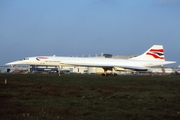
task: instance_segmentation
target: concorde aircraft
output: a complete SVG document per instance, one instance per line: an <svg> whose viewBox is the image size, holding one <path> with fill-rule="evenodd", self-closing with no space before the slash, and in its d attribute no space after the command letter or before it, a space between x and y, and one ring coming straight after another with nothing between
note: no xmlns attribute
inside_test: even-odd
<svg viewBox="0 0 180 120"><path fill-rule="evenodd" d="M60 70L61 70L63 66L77 66L96 67L101 67L105 70L104 71L106 75L107 70L113 70L111 69L118 70L125 70L127 69L137 71L148 71L149 68L155 66L161 66L169 64L176 63L175 61L165 61L165 59L164 50L162 45L154 45L144 53L143 54L136 57L131 58L127 59L123 59L107 58L102 58L94 57L96 58L84 57L72 57L52 56L41 56L31 57L27 57L22 60L12 62L5 64L8 65L32 65L46 65L57 66L59 71L59 76L60 74Z"/></svg>

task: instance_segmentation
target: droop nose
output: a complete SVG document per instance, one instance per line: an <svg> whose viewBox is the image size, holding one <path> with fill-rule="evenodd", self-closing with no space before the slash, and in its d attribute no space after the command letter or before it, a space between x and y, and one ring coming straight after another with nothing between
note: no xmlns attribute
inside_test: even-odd
<svg viewBox="0 0 180 120"><path fill-rule="evenodd" d="M21 64L23 62L21 61L13 61L15 62L11 62L4 64L7 65L12 65Z"/></svg>

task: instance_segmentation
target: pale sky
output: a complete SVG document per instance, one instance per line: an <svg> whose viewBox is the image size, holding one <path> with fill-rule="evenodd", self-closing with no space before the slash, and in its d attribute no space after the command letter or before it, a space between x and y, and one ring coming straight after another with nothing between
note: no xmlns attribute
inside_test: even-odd
<svg viewBox="0 0 180 120"><path fill-rule="evenodd" d="M177 61L176 65L180 65L180 0L0 0L0 65L4 65L5 63L17 60L21 60L25 57L45 55L70 56L94 55L96 54L107 53L115 55L140 55L155 44L160 44L164 46L165 52L165 59L171 61Z"/></svg>

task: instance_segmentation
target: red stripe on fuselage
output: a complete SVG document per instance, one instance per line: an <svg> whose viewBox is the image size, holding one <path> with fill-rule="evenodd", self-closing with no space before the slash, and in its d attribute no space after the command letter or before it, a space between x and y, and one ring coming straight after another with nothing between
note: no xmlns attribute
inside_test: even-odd
<svg viewBox="0 0 180 120"><path fill-rule="evenodd" d="M40 59L49 59L47 57L39 56L39 57L36 58Z"/></svg>

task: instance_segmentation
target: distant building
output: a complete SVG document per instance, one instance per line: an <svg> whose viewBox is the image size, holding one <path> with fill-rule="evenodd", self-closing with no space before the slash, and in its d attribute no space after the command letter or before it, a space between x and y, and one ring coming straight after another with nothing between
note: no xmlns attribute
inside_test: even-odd
<svg viewBox="0 0 180 120"><path fill-rule="evenodd" d="M41 72L57 72L58 74L58 66L54 66L40 65L30 65L29 73L30 72L38 72L36 71ZM79 67L73 66L65 67L63 66L61 70L62 71L69 71L71 73L75 73L82 74L87 73L87 67Z"/></svg>
<svg viewBox="0 0 180 120"><path fill-rule="evenodd" d="M14 68L9 66L0 66L0 73L9 73L15 70L14 69Z"/></svg>

